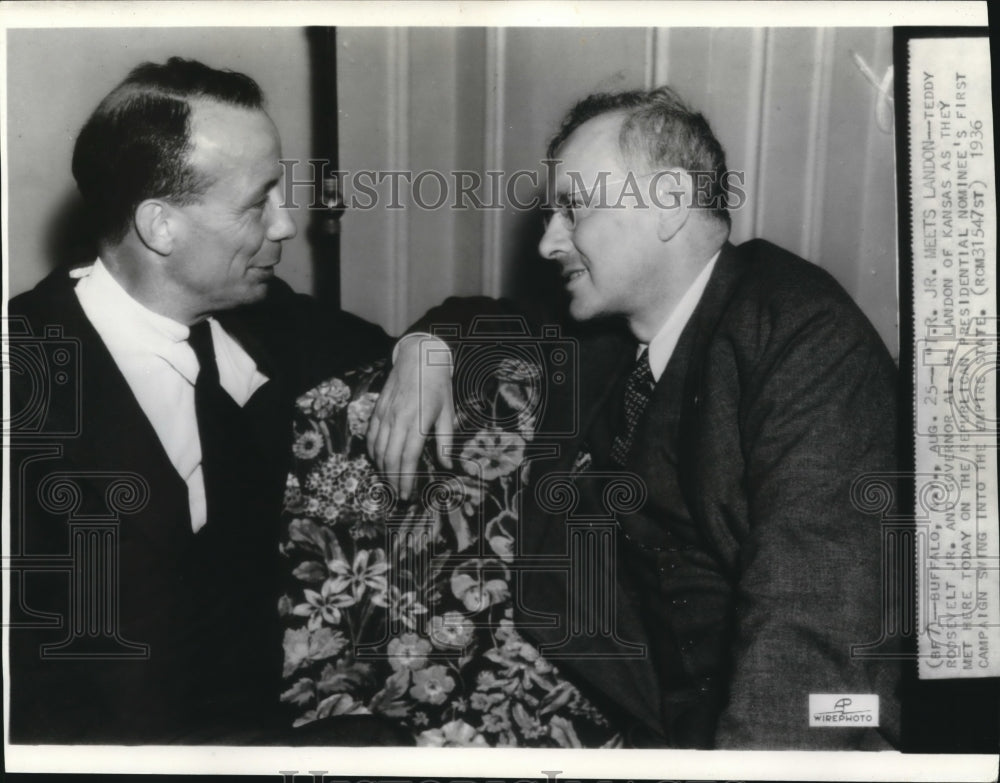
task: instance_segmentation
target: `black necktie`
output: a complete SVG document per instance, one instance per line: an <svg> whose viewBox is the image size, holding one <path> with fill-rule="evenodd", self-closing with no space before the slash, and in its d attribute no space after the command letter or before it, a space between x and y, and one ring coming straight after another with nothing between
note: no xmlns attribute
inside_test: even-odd
<svg viewBox="0 0 1000 783"><path fill-rule="evenodd" d="M611 457L614 462L624 467L633 442L637 424L649 402L655 382L649 362L648 349L643 349L626 381L623 404L625 427L614 439L611 449Z"/></svg>
<svg viewBox="0 0 1000 783"><path fill-rule="evenodd" d="M195 385L195 404L202 455L202 467L206 496L208 524L224 515L233 499L233 493L238 491L243 436L242 409L220 384L209 321L205 320L192 326L188 340L199 362L199 372Z"/></svg>

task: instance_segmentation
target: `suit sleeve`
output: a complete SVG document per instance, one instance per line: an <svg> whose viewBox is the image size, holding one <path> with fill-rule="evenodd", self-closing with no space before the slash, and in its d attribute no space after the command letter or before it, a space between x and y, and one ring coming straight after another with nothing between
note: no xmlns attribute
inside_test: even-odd
<svg viewBox="0 0 1000 783"><path fill-rule="evenodd" d="M518 319L524 327L526 334L534 331L535 327L529 320L523 310L511 300L478 296L474 297L449 297L440 305L430 310L407 330L408 333L423 332L438 335L453 348L457 346L463 337L467 337L476 327L477 322L487 327L497 319ZM506 320L504 326L509 326L511 320Z"/></svg>
<svg viewBox="0 0 1000 783"><path fill-rule="evenodd" d="M389 357L395 341L379 326L338 308L326 306L310 296L296 293L284 282L275 280L268 298L262 307L251 308L239 315L248 322L249 332L266 336L272 353L277 354L296 391L303 391L332 376Z"/></svg>
<svg viewBox="0 0 1000 783"><path fill-rule="evenodd" d="M852 481L867 473L889 474L896 466L895 368L883 344L852 303L836 299L799 305L754 333L760 360L746 362L751 369L742 391L740 417L749 528L738 563L734 660L729 702L717 725L717 748L888 748L872 729L808 727L809 694L881 694L883 734L891 735L897 720L895 663L852 656L852 646L879 641L882 627L882 537L880 519L857 508L851 497Z"/></svg>

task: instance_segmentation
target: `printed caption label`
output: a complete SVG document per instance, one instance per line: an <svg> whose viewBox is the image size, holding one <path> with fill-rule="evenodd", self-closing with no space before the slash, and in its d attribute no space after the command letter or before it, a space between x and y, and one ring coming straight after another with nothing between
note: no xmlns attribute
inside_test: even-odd
<svg viewBox="0 0 1000 783"><path fill-rule="evenodd" d="M989 41L985 38L910 40L908 73L915 345L915 498L919 627L919 674L924 679L1000 676L1000 582L997 513L997 375L998 325L996 301L996 209Z"/></svg>

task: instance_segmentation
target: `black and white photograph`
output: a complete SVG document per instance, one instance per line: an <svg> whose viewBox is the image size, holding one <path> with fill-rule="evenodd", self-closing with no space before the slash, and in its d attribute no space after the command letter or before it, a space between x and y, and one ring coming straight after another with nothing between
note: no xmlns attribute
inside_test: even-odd
<svg viewBox="0 0 1000 783"><path fill-rule="evenodd" d="M251 774L289 781L362 774L369 778L995 780L1000 744L1000 535L997 502L996 186L988 22L984 3L307 3L2 4L4 747L7 773Z"/></svg>

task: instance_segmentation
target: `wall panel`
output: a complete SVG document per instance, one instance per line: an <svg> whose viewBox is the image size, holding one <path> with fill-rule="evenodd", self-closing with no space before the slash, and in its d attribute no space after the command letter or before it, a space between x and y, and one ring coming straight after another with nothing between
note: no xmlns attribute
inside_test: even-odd
<svg viewBox="0 0 1000 783"><path fill-rule="evenodd" d="M892 137L874 123L878 94L854 62L857 53L880 78L891 61L891 31L874 29L736 28L650 29L495 28L453 31L425 30L405 36L410 71L406 115L394 120L407 131L409 163L511 174L519 170L540 172L545 144L572 103L590 92L669 82L688 102L706 115L724 146L731 169L746 172L747 205L733 214L733 240L765 237L829 269L861 305L895 352L895 210ZM396 248L382 236L392 230L392 221L370 214L345 218L345 302L352 291L362 313L396 329L420 315L424 307L453 292L514 295L523 300L554 301L559 287L554 267L539 260L540 214L507 206L506 210L463 210L447 215L408 210L407 248ZM393 88L379 69L390 59L386 47L404 47L404 38L345 29L345 41L355 41L352 58L341 58L342 159L349 168L356 147L375 168L397 160L384 131L368 125L389 116L378 108L363 110ZM393 286L393 266L403 257L408 268L405 301L389 292L371 292L371 284ZM369 259L364 274L354 264L354 253ZM525 201L532 191L523 179L516 193ZM351 116L365 120L353 126Z"/></svg>
<svg viewBox="0 0 1000 783"><path fill-rule="evenodd" d="M764 102L768 109L762 116L761 153L755 185L750 191L756 203L756 224L753 232L804 256L809 253L809 227L811 219L810 185L817 156L816 122L819 111L823 64L813 56L823 37L820 31L790 28L772 30L769 37L767 64L764 80Z"/></svg>
<svg viewBox="0 0 1000 783"><path fill-rule="evenodd" d="M895 329L895 309L885 307L895 286L895 212L893 136L878 129L876 123L877 93L855 64L853 55L858 54L881 75L889 65L890 37L875 29L836 30L833 54L833 77L829 105L827 170L822 197L824 208L814 260L829 270L865 308L892 350L897 350L890 335Z"/></svg>
<svg viewBox="0 0 1000 783"><path fill-rule="evenodd" d="M64 245L78 241L78 236L61 236L77 195L69 164L77 134L98 102L136 66L144 61L163 62L173 55L201 60L207 64L246 72L258 81L266 95L270 113L280 132L285 157L307 160L310 154L309 52L303 28L116 28L8 29L7 50L8 154L5 161L11 195L7 225L10 258L4 260L9 272L10 296L31 288L53 268L78 251ZM300 190L299 207L292 214L299 227L299 235L284 244L280 275L301 292L313 289L312 253L305 231L309 221L306 191ZM298 177L306 178L305 170L300 167Z"/></svg>
<svg viewBox="0 0 1000 783"><path fill-rule="evenodd" d="M342 170L435 170L451 180L453 171L540 171L544 147L566 109L588 92L668 82L709 117L726 149L731 167L747 172L748 205L734 215L734 240L762 235L830 269L862 306L895 351L895 203L892 134L876 125L877 90L854 63L857 54L879 80L891 64L891 31L886 29L570 28L342 28L337 32ZM9 171L13 199L9 206L10 279L12 294L32 286L56 263L55 228L74 190L68 166L74 135L99 98L137 62L179 54L246 71L262 82L288 158L309 158L308 48L302 28L111 30L11 30L8 41ZM388 209L388 182L372 209L349 209L342 223L342 285L344 306L397 332L446 294L503 293L551 301L558 286L553 267L536 256L542 226L537 211L474 208ZM282 275L301 291L312 289L311 251L305 232L309 215L303 203L295 215L301 233L285 247ZM53 94L48 109L40 115L35 95L41 88ZM74 75L85 69L96 75L82 85ZM275 51L281 51L282 68L272 68ZM532 195L523 180L518 195ZM488 202L485 184L477 193Z"/></svg>
<svg viewBox="0 0 1000 783"><path fill-rule="evenodd" d="M521 170L538 172L540 195L544 186L542 161L548 141L558 128L560 120L576 101L589 93L643 87L646 76L646 31L639 28L598 29L571 29L515 28L508 30L504 76L505 111L501 119L504 135L502 167L508 174ZM537 257L537 245L542 233L541 215L537 210L528 212L516 209L504 210L501 221L502 235L497 262L502 266L502 293L523 298L550 300L558 296L559 283L553 265ZM521 201L526 201L530 192L527 187L519 187Z"/></svg>
<svg viewBox="0 0 1000 783"><path fill-rule="evenodd" d="M397 31L390 29L345 28L338 31L338 97L341 169L351 172L392 170L406 164L400 159L405 117L399 107L401 89L396 61L402 45ZM370 209L351 207L352 188L344 189L349 208L341 221L341 287L343 308L395 330L396 299L403 290L394 279L397 260L397 239L401 229L401 210L389 210L383 198Z"/></svg>

